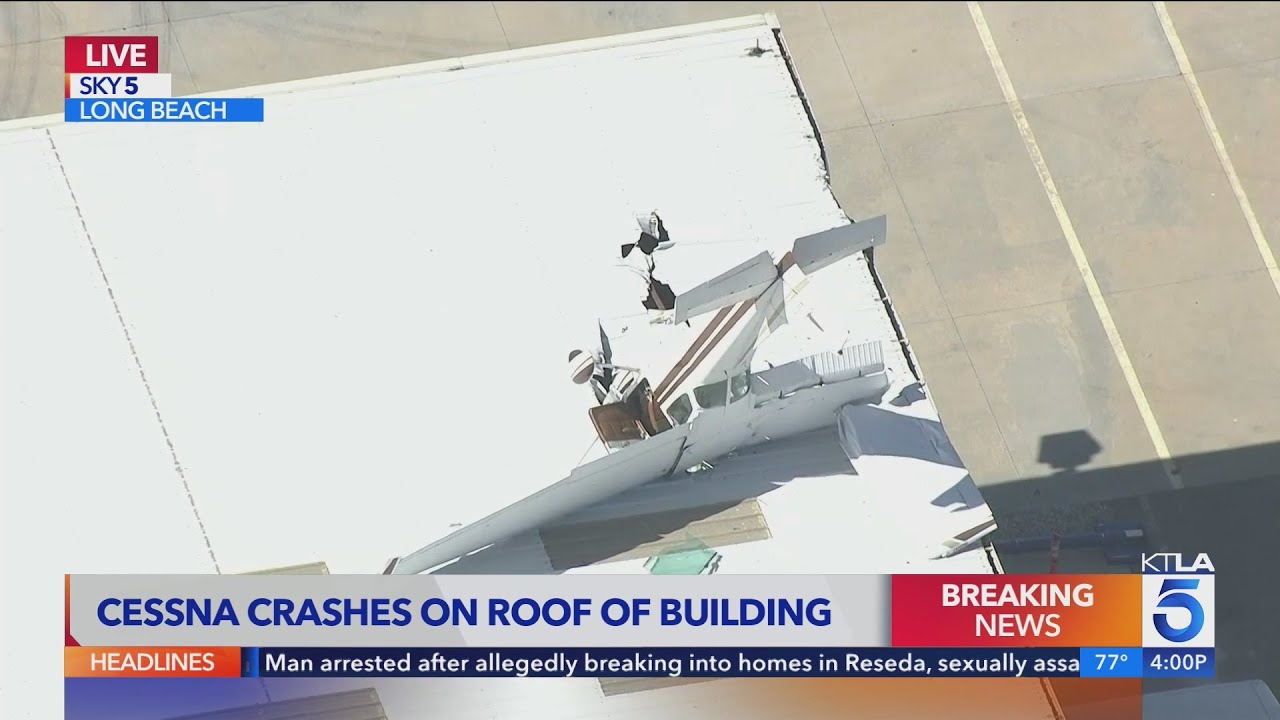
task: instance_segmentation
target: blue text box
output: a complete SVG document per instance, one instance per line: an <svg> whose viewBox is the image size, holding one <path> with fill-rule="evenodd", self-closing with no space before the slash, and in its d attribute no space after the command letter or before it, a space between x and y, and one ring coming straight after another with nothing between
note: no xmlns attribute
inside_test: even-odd
<svg viewBox="0 0 1280 720"><path fill-rule="evenodd" d="M65 101L64 118L65 122L182 122L231 123L262 122L264 118L264 102L262 98L154 98L148 99L126 98L72 98Z"/></svg>
<svg viewBox="0 0 1280 720"><path fill-rule="evenodd" d="M1215 676L1215 650L1211 648L1145 648L1143 655L1143 678L1210 678Z"/></svg>
<svg viewBox="0 0 1280 720"><path fill-rule="evenodd" d="M1080 677L1097 678L1139 678L1143 676L1143 652L1141 648L1081 648L1080 653Z"/></svg>

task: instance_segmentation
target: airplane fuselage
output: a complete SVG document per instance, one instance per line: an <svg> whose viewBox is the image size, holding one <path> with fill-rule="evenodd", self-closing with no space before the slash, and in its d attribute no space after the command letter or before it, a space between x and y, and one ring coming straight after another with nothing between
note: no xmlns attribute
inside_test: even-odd
<svg viewBox="0 0 1280 720"><path fill-rule="evenodd" d="M781 398L760 397L752 392L738 402L710 410L701 410L692 420L686 447L676 470L686 470L705 462L710 463L729 454L770 440L784 438L812 431L832 424L837 411L846 404L869 399L887 388L884 375L880 374L802 389Z"/></svg>

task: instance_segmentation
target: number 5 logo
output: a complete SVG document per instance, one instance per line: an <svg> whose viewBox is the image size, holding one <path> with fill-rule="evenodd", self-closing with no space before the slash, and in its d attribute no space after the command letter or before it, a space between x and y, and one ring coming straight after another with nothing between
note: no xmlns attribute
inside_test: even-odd
<svg viewBox="0 0 1280 720"><path fill-rule="evenodd" d="M1175 628L1170 624L1167 613L1153 613L1153 620L1156 630L1165 640L1178 643L1190 641L1199 634L1205 624L1205 614L1201 603L1192 595L1184 591L1194 591L1199 587L1200 579L1165 579L1161 586L1156 608L1179 608L1187 610L1190 614L1190 621L1185 628Z"/></svg>

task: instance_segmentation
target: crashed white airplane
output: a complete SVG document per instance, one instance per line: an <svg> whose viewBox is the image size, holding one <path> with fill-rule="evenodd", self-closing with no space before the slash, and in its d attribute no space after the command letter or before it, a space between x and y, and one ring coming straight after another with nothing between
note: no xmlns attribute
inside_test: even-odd
<svg viewBox="0 0 1280 720"><path fill-rule="evenodd" d="M611 331L601 324L599 347L569 352L569 374L574 383L590 385L597 403L586 413L608 454L572 469L564 478L387 566L385 574L420 573L640 485L681 472L698 469L740 449L808 432L836 422L838 409L850 404L878 402L891 385L883 360L882 340L849 344L848 315L837 308L809 302L815 274L885 242L886 218L882 216L796 239L792 248L776 260L766 251L679 294L658 278L655 257L660 254L672 267L680 263L680 249L657 212L641 220L641 238L622 247L622 257L644 258L635 294L646 313ZM979 530L994 530L994 523L983 523Z"/></svg>

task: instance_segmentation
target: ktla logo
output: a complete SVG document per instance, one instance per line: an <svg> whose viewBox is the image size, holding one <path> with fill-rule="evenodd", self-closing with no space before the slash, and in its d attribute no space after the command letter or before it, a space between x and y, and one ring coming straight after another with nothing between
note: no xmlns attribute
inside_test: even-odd
<svg viewBox="0 0 1280 720"><path fill-rule="evenodd" d="M1143 556L1143 646L1148 647L1215 647L1215 579L1213 566L1207 555L1201 554L1188 563L1180 554L1165 553Z"/></svg>

